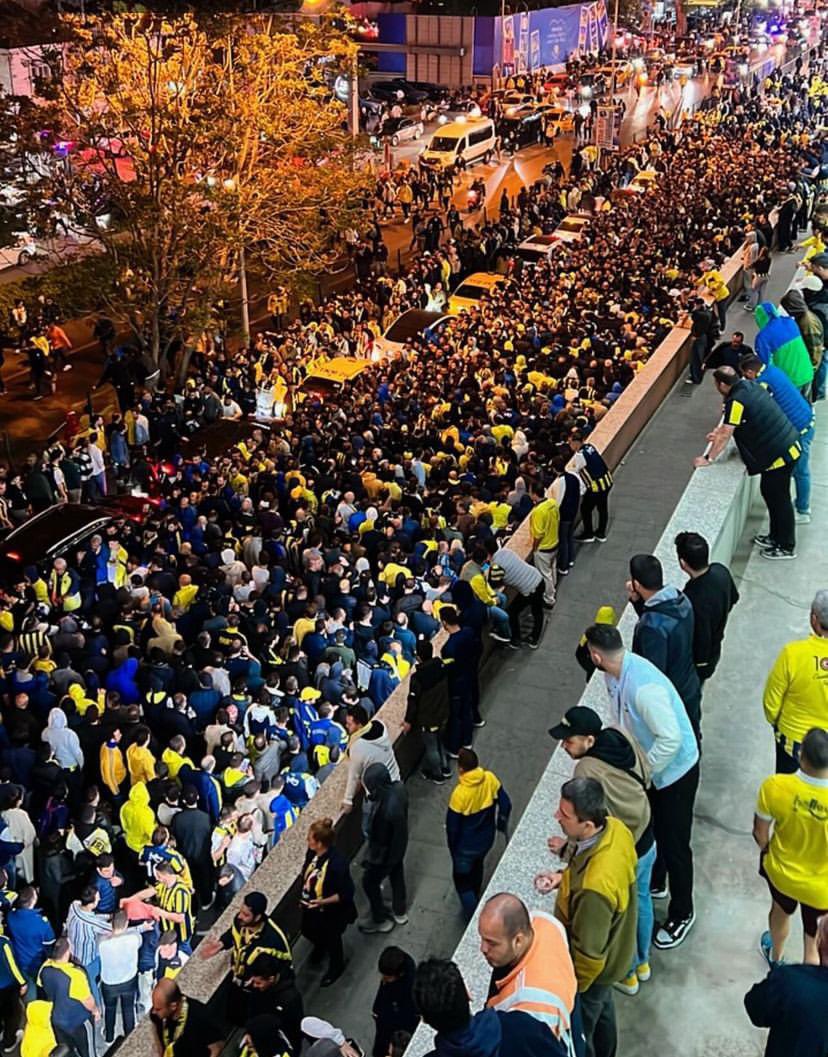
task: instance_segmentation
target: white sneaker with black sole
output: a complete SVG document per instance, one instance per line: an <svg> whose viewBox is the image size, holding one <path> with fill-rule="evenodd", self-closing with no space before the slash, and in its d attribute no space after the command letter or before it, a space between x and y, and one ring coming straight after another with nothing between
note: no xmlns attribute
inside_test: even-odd
<svg viewBox="0 0 828 1057"><path fill-rule="evenodd" d="M696 916L694 912L686 919L669 919L659 928L653 941L655 947L662 950L671 949L680 945L685 939L696 920Z"/></svg>
<svg viewBox="0 0 828 1057"><path fill-rule="evenodd" d="M792 560L796 558L796 553L793 549L788 549L775 545L764 549L760 550L760 556L765 559L772 560Z"/></svg>

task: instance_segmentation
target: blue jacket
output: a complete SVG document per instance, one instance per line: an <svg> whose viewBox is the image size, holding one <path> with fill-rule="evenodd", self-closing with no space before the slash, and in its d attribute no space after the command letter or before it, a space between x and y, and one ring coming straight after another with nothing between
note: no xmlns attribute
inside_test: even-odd
<svg viewBox="0 0 828 1057"><path fill-rule="evenodd" d="M270 810L273 815L274 828L273 833L273 844L277 844L283 832L292 827L299 816L301 810L293 805L283 793L275 797L270 804Z"/></svg>
<svg viewBox="0 0 828 1057"><path fill-rule="evenodd" d="M209 815L211 823L215 825L218 821L222 803L222 799L219 781L210 774L200 769L194 769L185 763L178 774L183 785L191 785L195 788L198 795L198 807Z"/></svg>
<svg viewBox="0 0 828 1057"><path fill-rule="evenodd" d="M37 909L20 907L10 911L6 919L6 927L11 940L14 953L19 968L28 976L35 976L55 940L55 935L49 922L43 913Z"/></svg>
<svg viewBox="0 0 828 1057"><path fill-rule="evenodd" d="M828 967L802 964L776 966L764 980L754 985L744 998L745 1008L752 1023L757 1026L770 1028L764 1057L823 1057L828 1051L828 1017L824 1014L828 1006Z"/></svg>
<svg viewBox="0 0 828 1057"><path fill-rule="evenodd" d="M14 952L10 941L7 937L0 935L0 990L15 986L19 987L25 982L15 959Z"/></svg>
<svg viewBox="0 0 828 1057"><path fill-rule="evenodd" d="M639 619L634 631L632 648L635 653L649 660L670 680L684 703L693 728L698 733L700 728L701 686L695 665L693 652L694 624L693 608L688 598L675 587L668 585L657 591L645 604L635 603Z"/></svg>
<svg viewBox="0 0 828 1057"><path fill-rule="evenodd" d="M459 773L458 784L451 794L446 820L448 846L456 869L462 872L487 853L495 841L496 829L505 833L512 805L509 798L499 780L493 773L478 767L473 770Z"/></svg>
<svg viewBox="0 0 828 1057"><path fill-rule="evenodd" d="M606 672L605 681L613 704L614 722L633 735L648 758L654 787L661 789L673 784L690 771L699 759L698 744L684 705L671 681L650 661L626 649L623 656L621 671L618 679Z"/></svg>
<svg viewBox="0 0 828 1057"><path fill-rule="evenodd" d="M548 1026L528 1013L519 1010L506 1012L485 1009L471 1017L465 1028L445 1033L438 1033L434 1040L434 1049L427 1057L566 1057L568 1051L566 1045L554 1035ZM583 1039L580 1046L575 1041L575 1054L583 1054Z"/></svg>
<svg viewBox="0 0 828 1057"><path fill-rule="evenodd" d="M800 434L805 432L814 424L814 413L813 406L803 396L784 371L772 364L765 366L756 379L759 383L769 391L777 404Z"/></svg>

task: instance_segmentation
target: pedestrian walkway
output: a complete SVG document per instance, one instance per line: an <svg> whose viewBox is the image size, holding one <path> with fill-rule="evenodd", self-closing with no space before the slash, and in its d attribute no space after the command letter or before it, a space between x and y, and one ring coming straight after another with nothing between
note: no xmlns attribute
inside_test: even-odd
<svg viewBox="0 0 828 1057"><path fill-rule="evenodd" d="M702 776L695 808L694 848L697 923L682 947L667 952L652 951L653 977L634 998L616 996L622 1052L631 1057L680 1053L682 1057L750 1057L764 1053L765 1032L752 1028L742 1008L743 994L768 970L758 948L759 935L765 929L770 901L765 883L758 875L758 851L750 833L758 785L774 770L774 742L761 710L764 681L781 647L790 640L808 637L810 604L817 589L828 586L828 564L825 557L824 527L828 520L828 405L817 404L817 427L811 457L813 487L811 524L798 526L797 561L767 562L750 543L754 533L767 530L762 502L755 504L732 568L741 597L729 620L722 659L713 679L704 687ZM786 953L788 961L802 961L802 925L796 917ZM666 906L656 903L656 916Z"/></svg>

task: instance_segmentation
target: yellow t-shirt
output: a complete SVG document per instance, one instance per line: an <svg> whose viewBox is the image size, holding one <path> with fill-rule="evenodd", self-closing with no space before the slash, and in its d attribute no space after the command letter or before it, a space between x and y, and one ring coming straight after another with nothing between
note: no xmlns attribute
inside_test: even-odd
<svg viewBox="0 0 828 1057"><path fill-rule="evenodd" d="M781 893L817 909L828 909L828 780L813 778L800 771L794 774L777 774L765 779L760 788L756 810L760 818L773 821L773 831L764 862L765 870L771 882Z"/></svg>
<svg viewBox="0 0 828 1057"><path fill-rule="evenodd" d="M559 511L558 506L554 499L548 498L539 503L532 511L530 515L530 530L533 541L538 540L538 550L550 550L558 547Z"/></svg>

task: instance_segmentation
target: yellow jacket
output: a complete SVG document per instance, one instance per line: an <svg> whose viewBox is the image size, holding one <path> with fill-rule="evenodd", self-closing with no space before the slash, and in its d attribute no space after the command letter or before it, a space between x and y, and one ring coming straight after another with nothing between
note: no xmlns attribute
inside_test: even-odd
<svg viewBox="0 0 828 1057"><path fill-rule="evenodd" d="M132 785L141 782L148 782L155 777L155 758L147 746L142 747L134 743L127 748L126 761Z"/></svg>
<svg viewBox="0 0 828 1057"><path fill-rule="evenodd" d="M700 284L706 288L711 294L716 302L724 300L728 297L730 292L722 274L717 270L713 269L703 274Z"/></svg>
<svg viewBox="0 0 828 1057"><path fill-rule="evenodd" d="M162 760L167 766L169 770L169 777L172 779L177 779L178 774L182 767L187 763L195 770L195 765L189 757L180 754L171 748L166 748L162 754Z"/></svg>
<svg viewBox="0 0 828 1057"><path fill-rule="evenodd" d="M138 782L132 786L127 802L122 807L120 813L120 819L128 847L139 855L145 846L151 843L152 833L156 824L155 815L149 803L149 795L145 782Z"/></svg>
<svg viewBox="0 0 828 1057"><path fill-rule="evenodd" d="M100 747L100 769L102 781L114 796L119 793L120 787L126 776L126 768L124 764L123 754L117 745L111 746L106 742Z"/></svg>
<svg viewBox="0 0 828 1057"><path fill-rule="evenodd" d="M573 858L563 875L555 907L555 916L566 928L580 993L586 990L593 984L610 985L626 975L634 952L637 914L635 873L637 860L632 833L622 821L610 816L597 842Z"/></svg>
<svg viewBox="0 0 828 1057"><path fill-rule="evenodd" d="M47 1057L57 1045L51 1023L52 1003L41 999L35 999L26 1006L26 1024L20 1050L20 1057Z"/></svg>
<svg viewBox="0 0 828 1057"><path fill-rule="evenodd" d="M550 550L558 547L558 533L560 516L558 505L553 498L546 498L535 506L530 515L530 530L533 542L537 541L539 550Z"/></svg>
<svg viewBox="0 0 828 1057"><path fill-rule="evenodd" d="M83 718L88 708L93 704L97 705L97 702L86 697L83 687L80 684L76 683L70 686L67 692L74 702L77 713Z"/></svg>
<svg viewBox="0 0 828 1057"><path fill-rule="evenodd" d="M763 699L765 718L773 726L778 741L800 742L812 727L828 728L828 638L812 634L808 638L788 643L780 652L766 682Z"/></svg>
<svg viewBox="0 0 828 1057"><path fill-rule="evenodd" d="M182 612L186 612L190 607L198 594L199 588L197 584L191 584L179 588L175 593L173 599L173 606L182 610Z"/></svg>

